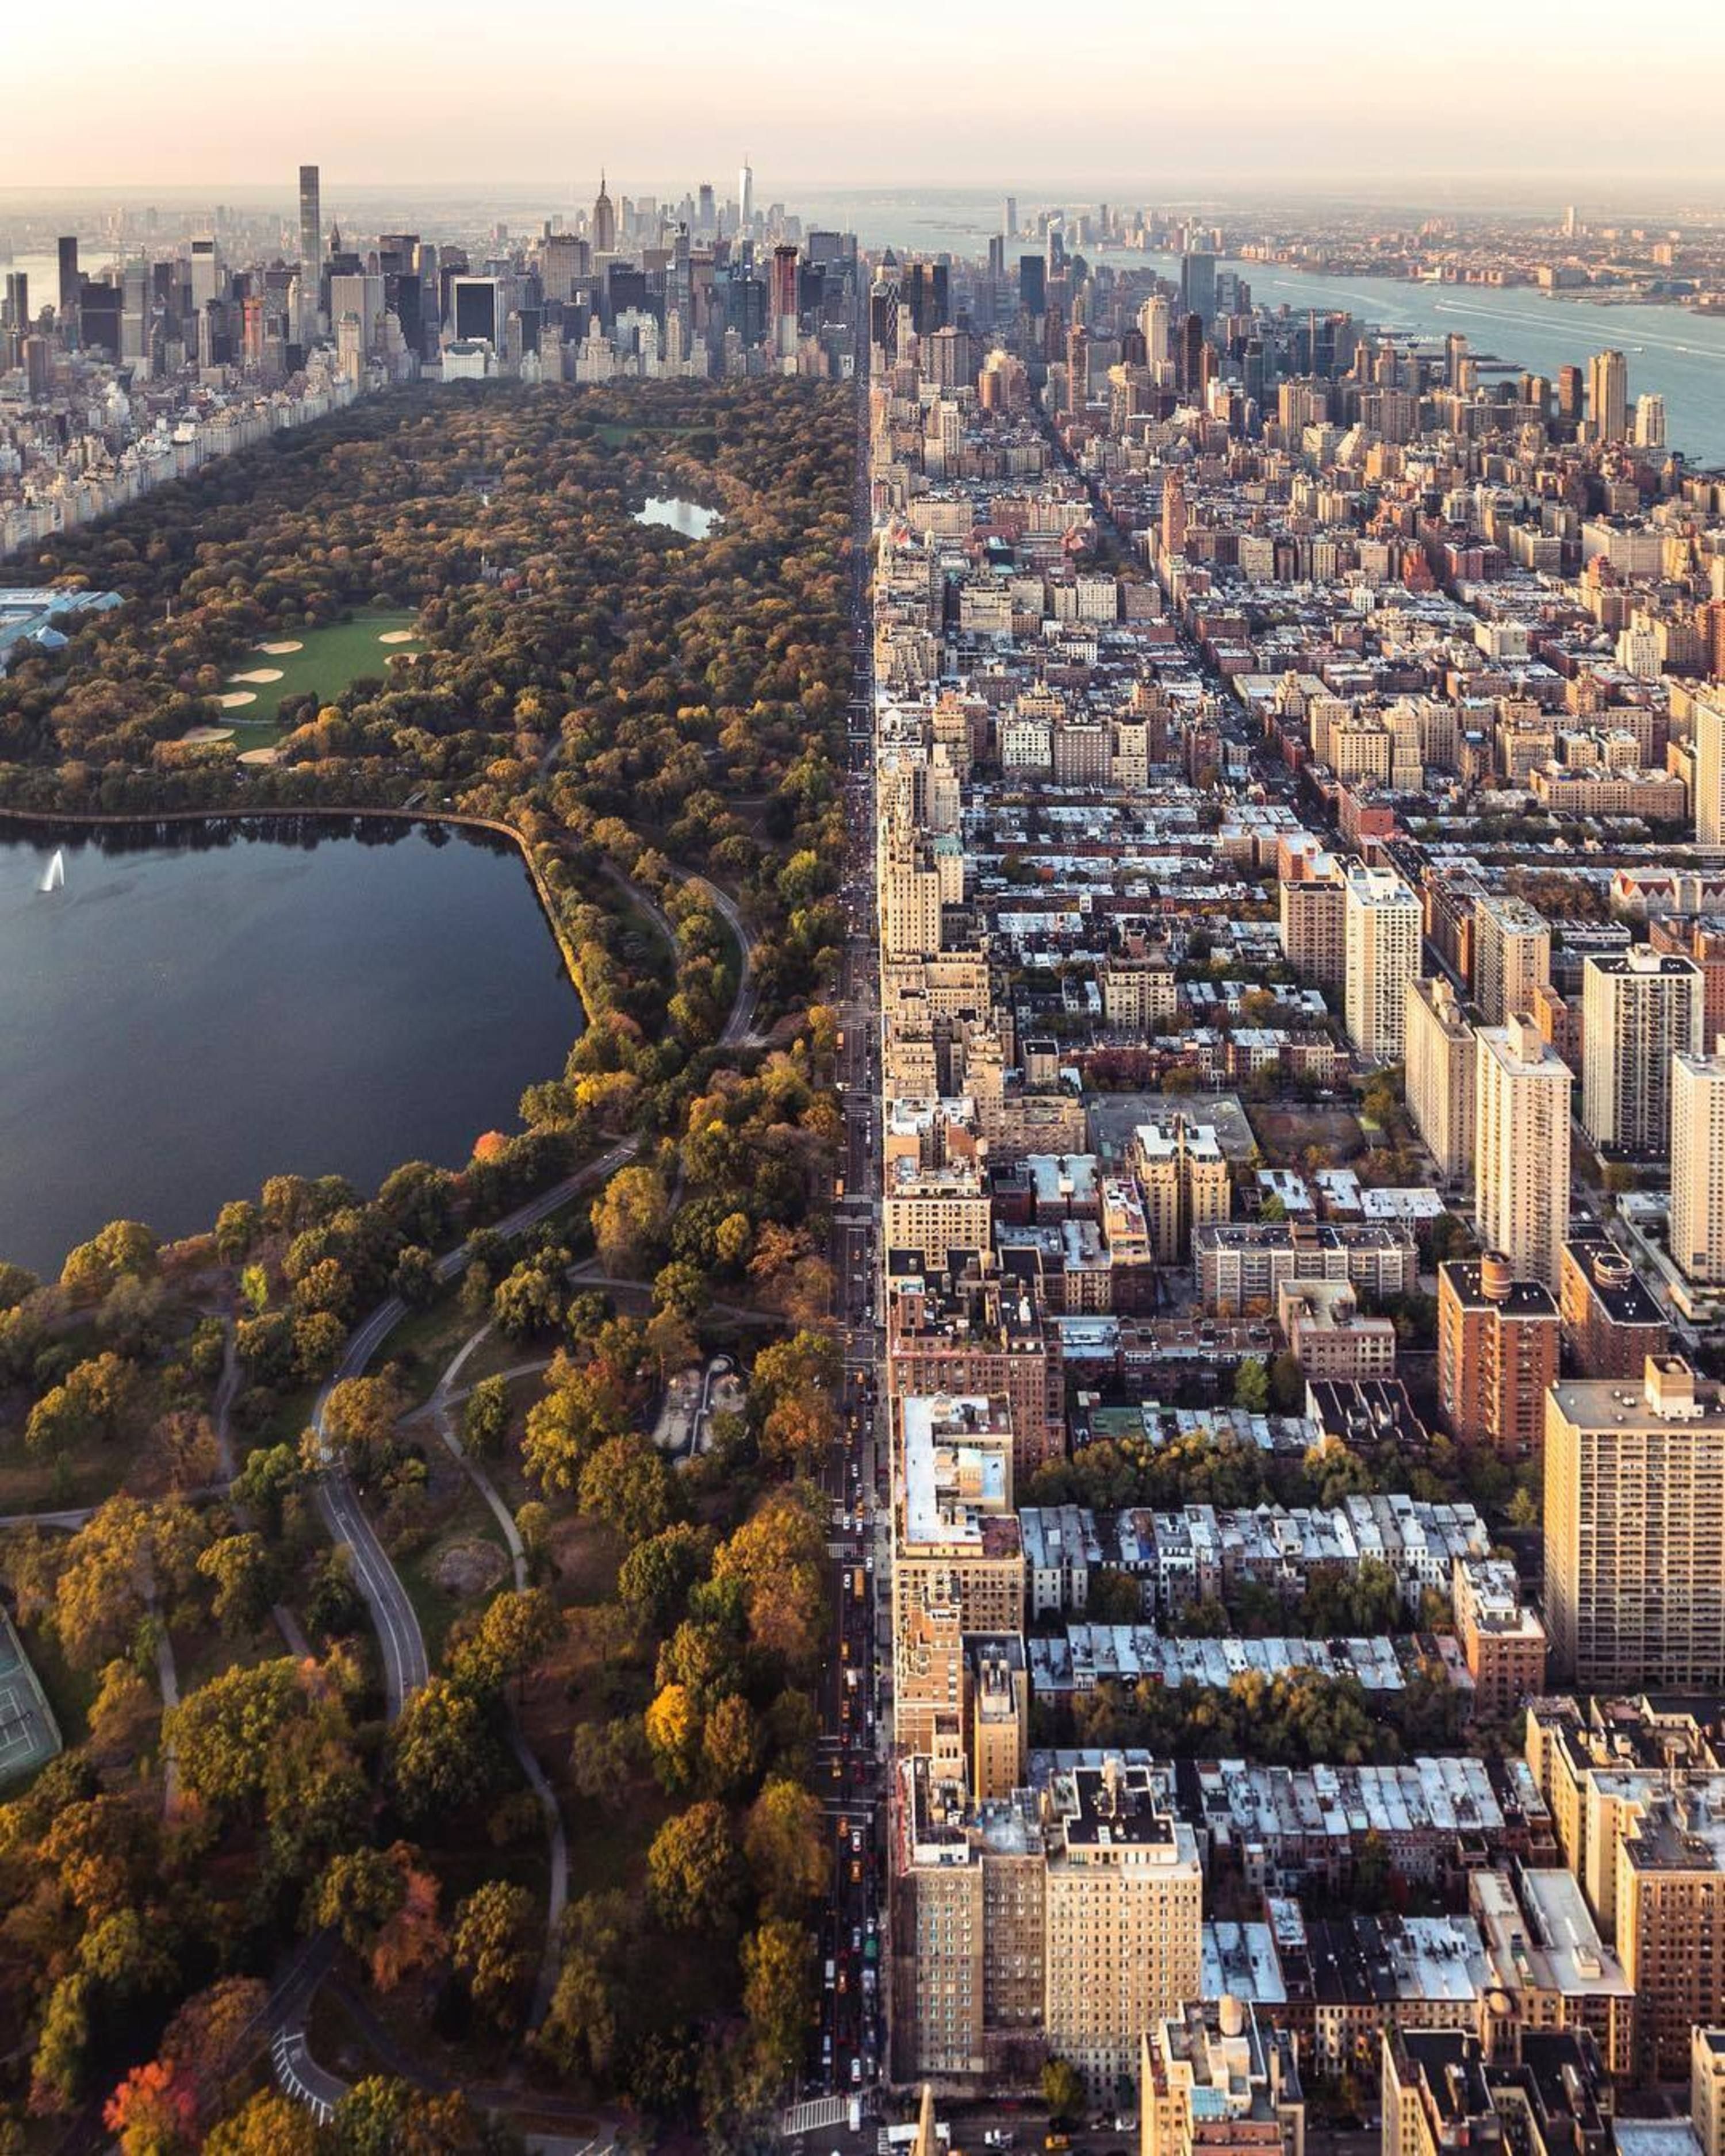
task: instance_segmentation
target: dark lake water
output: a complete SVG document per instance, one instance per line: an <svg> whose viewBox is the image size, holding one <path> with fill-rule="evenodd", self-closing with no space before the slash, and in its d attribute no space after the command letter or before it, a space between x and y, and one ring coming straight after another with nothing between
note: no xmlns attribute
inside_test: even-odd
<svg viewBox="0 0 1725 2156"><path fill-rule="evenodd" d="M39 890L59 838L0 825L0 1255L54 1276L66 1250L114 1217L141 1218L167 1238L205 1229L226 1199L253 1194L272 1173L342 1173L367 1194L404 1159L461 1166L483 1131L517 1128L516 1102L526 1085L560 1073L583 1014L519 854L490 834L382 822L358 824L261 821L244 825L111 828L67 839L64 889Z"/></svg>

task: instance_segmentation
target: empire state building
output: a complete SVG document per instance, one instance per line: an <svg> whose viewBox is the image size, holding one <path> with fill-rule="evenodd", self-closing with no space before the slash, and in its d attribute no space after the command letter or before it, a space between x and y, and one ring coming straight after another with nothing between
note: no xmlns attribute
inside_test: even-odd
<svg viewBox="0 0 1725 2156"><path fill-rule="evenodd" d="M604 174L602 169L601 186L592 212L592 249L595 255L608 254L615 252L617 228L615 208L606 190Z"/></svg>

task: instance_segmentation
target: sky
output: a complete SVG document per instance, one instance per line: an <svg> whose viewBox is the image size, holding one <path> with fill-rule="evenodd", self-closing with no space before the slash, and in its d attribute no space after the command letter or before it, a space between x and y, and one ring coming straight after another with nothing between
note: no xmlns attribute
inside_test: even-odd
<svg viewBox="0 0 1725 2156"><path fill-rule="evenodd" d="M1312 193L1440 178L1526 182L1573 200L1625 182L1659 187L1681 204L1725 200L1725 131L1717 126L1718 85L1725 74L1725 7L1686 0L1440 0L1426 8L1375 0L1239 0L1175 11L1153 0L1095 0L1073 9L1034 0L941 7L912 0L656 0L646 7L554 0L292 0L272 6L199 0L80 0L73 31L55 9L7 9L5 182L28 187L279 184L304 159L349 185L587 182L603 163L617 192L714 179L726 192L747 150L764 200L811 186L1165 188L1173 182Z"/></svg>

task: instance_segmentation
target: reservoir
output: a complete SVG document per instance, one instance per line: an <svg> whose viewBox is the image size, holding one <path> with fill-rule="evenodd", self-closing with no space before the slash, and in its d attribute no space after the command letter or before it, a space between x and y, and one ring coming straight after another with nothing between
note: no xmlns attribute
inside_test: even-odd
<svg viewBox="0 0 1725 2156"><path fill-rule="evenodd" d="M561 1071L583 1015L519 852L494 834L400 822L283 819L48 831L0 824L0 1255L54 1277L66 1250L116 1216L143 1219L166 1240L207 1229L228 1199L253 1197L271 1173L343 1174L367 1196L393 1167L416 1158L457 1168L486 1129L516 1130L521 1090ZM64 883L40 889L62 842Z"/></svg>

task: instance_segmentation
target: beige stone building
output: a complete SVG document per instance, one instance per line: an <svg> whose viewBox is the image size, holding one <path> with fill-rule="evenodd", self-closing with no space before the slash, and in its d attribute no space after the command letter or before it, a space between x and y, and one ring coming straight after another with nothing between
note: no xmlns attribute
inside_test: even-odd
<svg viewBox="0 0 1725 2156"><path fill-rule="evenodd" d="M1503 1028L1481 1028L1476 1037L1475 1177L1476 1230L1485 1248L1502 1254L1514 1278L1538 1281L1554 1294L1559 1286L1562 1249L1568 1222L1571 1080L1568 1067L1524 1014Z"/></svg>
<svg viewBox="0 0 1725 2156"><path fill-rule="evenodd" d="M1649 1360L1639 1390L1618 1381L1561 1381L1548 1394L1545 1453L1545 1605L1554 1667L1584 1687L1702 1689L1725 1686L1725 1407L1681 1359Z"/></svg>
<svg viewBox="0 0 1725 2156"><path fill-rule="evenodd" d="M1409 1111L1443 1178L1461 1182L1471 1173L1475 1145L1476 1053L1474 1033L1446 977L1414 979L1408 983L1405 1022L1405 1095Z"/></svg>

